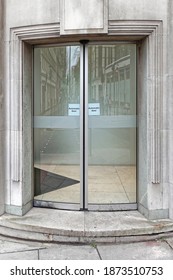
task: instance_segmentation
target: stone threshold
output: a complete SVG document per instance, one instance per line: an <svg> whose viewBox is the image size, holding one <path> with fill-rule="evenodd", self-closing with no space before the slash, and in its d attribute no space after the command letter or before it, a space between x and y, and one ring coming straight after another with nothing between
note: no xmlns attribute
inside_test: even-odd
<svg viewBox="0 0 173 280"><path fill-rule="evenodd" d="M173 236L173 221L169 219L153 220L148 220L141 214L137 211L98 212L89 212L60 210L39 208L32 208L28 213L23 216L16 216L8 214L5 214L0 217L0 235L20 239L45 242L79 243L91 243L95 242L100 243L114 243L131 242L149 240L160 238L165 238L169 236Z"/></svg>

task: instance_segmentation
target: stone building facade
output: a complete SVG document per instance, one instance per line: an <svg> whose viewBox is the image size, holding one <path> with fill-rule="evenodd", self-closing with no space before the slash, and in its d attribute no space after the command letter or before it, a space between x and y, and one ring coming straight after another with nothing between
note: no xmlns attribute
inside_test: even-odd
<svg viewBox="0 0 173 280"><path fill-rule="evenodd" d="M6 213L18 215L23 215L33 207L47 207L64 209L111 211L136 209L150 219L173 218L173 112L172 108L173 100L173 2L169 0L152 0L133 0L129 1L113 0L58 0L5 0L0 0L0 7L0 195L0 214ZM129 190L134 178L128 180L134 171L136 175L133 191ZM51 191L54 196L43 196ZM58 189L58 199L54 198ZM124 189L127 200L122 195ZM74 194L77 201L73 202ZM115 181L117 190L113 186Z"/></svg>

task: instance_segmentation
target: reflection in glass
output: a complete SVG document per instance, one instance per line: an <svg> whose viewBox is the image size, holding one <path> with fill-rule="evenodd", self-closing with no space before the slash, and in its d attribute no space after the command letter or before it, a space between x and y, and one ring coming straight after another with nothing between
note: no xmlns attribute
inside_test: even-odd
<svg viewBox="0 0 173 280"><path fill-rule="evenodd" d="M80 71L80 50L79 46L64 46L66 47L35 48L34 53L34 158L36 195L35 199L40 200L49 201L79 203L80 195L80 185L79 187L80 175L79 165L80 158L79 121L80 87L79 83L80 79L79 75Z"/></svg>
<svg viewBox="0 0 173 280"><path fill-rule="evenodd" d="M89 106L95 106L95 111L89 111L89 136L88 140L89 144L88 158L89 162L89 203L102 204L125 203L136 203L136 114L136 54L135 45L132 44L128 45L101 45L89 46L89 70L88 74L89 84Z"/></svg>
<svg viewBox="0 0 173 280"><path fill-rule="evenodd" d="M113 204L136 203L136 197L136 49L134 44L117 44L115 45L88 45L88 110L89 126L85 127L87 122L83 124L83 129L88 130L88 147L83 147L88 150L88 173L83 169L83 175L88 176L88 187L89 207L97 204L99 209L103 209L105 204L109 205L110 210ZM35 48L34 53L34 141L35 199L36 205L50 207L57 202L57 208L74 204L79 208L80 202L80 142L82 147L83 143L80 137L80 80L84 74L80 68L80 50L83 46L58 46L60 47Z"/></svg>

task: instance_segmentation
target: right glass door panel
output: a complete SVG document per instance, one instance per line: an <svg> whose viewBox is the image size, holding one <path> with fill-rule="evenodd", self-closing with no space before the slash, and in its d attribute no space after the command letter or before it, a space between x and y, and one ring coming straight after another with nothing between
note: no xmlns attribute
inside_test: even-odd
<svg viewBox="0 0 173 280"><path fill-rule="evenodd" d="M89 116L88 137L88 160L89 164L88 169L88 199L89 205L94 204L107 204L111 207L112 204L136 203L136 46L132 44L116 45L90 45L88 48L88 79L89 83L88 88L88 112Z"/></svg>

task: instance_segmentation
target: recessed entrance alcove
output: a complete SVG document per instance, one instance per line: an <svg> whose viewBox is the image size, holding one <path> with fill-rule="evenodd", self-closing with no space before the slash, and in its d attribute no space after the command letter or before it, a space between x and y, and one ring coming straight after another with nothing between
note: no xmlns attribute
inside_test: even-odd
<svg viewBox="0 0 173 280"><path fill-rule="evenodd" d="M96 34L87 34L75 36L60 36L60 23L15 28L11 28L10 65L11 95L10 142L11 165L10 188L11 197L6 206L6 213L22 215L32 208L34 199L35 206L43 206L57 208L73 209L73 201L67 200L69 185L71 189L71 196L77 199L77 209L82 210L109 211L137 209L149 218L168 218L168 209L154 202L163 192L163 185L160 177L161 171L160 123L161 113L160 109L162 90L162 37L162 21L108 21L108 34L102 34L101 38ZM59 182L59 196L63 201L52 201L51 194L46 198L49 192L45 190L50 185L51 193L56 192L57 182ZM125 177L133 182L133 192L129 191L123 181ZM126 201L121 195L118 201L117 195L113 193L112 189L117 183L118 193L125 193ZM46 57L53 58L51 64L47 62ZM106 187L107 198L104 192L99 194L101 189L105 191ZM69 96L64 99L63 90ZM94 67L94 63L100 63L98 67ZM41 73L40 63L42 63L43 72ZM62 92L56 95L57 88ZM69 168L65 163L71 161ZM93 80L94 74L98 79ZM34 90L32 84L35 79ZM61 67L56 68L59 62ZM106 58L107 62L103 68ZM33 128L35 132L33 139Z"/></svg>

